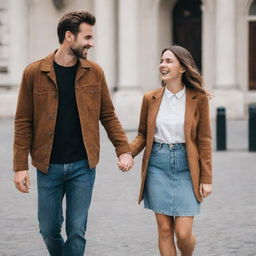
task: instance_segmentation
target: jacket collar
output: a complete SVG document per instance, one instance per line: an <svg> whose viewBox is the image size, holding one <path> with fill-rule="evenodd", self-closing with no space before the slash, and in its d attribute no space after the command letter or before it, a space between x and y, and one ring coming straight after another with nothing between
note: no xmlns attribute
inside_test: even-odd
<svg viewBox="0 0 256 256"><path fill-rule="evenodd" d="M54 60L54 56L57 50L55 50L55 51L42 60L41 67L40 65L40 70L44 72L54 72L53 62ZM88 61L80 58L79 61L78 70L79 68L86 69L87 69L91 67Z"/></svg>
<svg viewBox="0 0 256 256"><path fill-rule="evenodd" d="M168 100L172 98L173 97L177 97L175 98L180 99L184 96L185 92L185 85L182 90L181 90L177 93L175 94L171 92L171 91L166 88L165 89L164 95L165 93L165 95L168 99Z"/></svg>
<svg viewBox="0 0 256 256"><path fill-rule="evenodd" d="M185 89L186 94L186 98L189 98L189 102L191 98L192 101L193 100L198 98L198 96L199 92L196 90L191 89L187 87ZM162 99L165 89L165 87L161 87L163 88L160 88L154 91L152 97L154 99Z"/></svg>
<svg viewBox="0 0 256 256"><path fill-rule="evenodd" d="M186 98L189 98L189 100L191 99L193 100L198 99L199 95L199 92L196 90L186 87L185 90L186 94Z"/></svg>
<svg viewBox="0 0 256 256"><path fill-rule="evenodd" d="M163 88L160 88L154 91L152 97L154 100L157 99L161 99L163 96L163 92L164 94L165 87L161 87Z"/></svg>

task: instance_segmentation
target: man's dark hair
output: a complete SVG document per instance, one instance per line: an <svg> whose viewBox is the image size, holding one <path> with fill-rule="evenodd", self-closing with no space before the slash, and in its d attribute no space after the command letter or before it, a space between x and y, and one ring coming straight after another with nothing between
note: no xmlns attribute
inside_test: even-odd
<svg viewBox="0 0 256 256"><path fill-rule="evenodd" d="M58 24L57 31L59 42L61 44L63 43L65 36L66 31L69 31L76 36L78 36L77 35L79 31L79 25L82 23L86 23L92 26L95 25L96 19L94 15L87 11L74 11L66 14L61 18Z"/></svg>

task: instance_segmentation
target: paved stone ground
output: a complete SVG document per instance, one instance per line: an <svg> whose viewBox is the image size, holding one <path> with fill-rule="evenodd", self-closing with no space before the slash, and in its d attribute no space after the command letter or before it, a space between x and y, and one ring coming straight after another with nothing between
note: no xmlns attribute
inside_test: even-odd
<svg viewBox="0 0 256 256"><path fill-rule="evenodd" d="M194 231L198 242L194 255L199 256L256 256L256 160L256 153L247 153L247 129L245 121L228 122L228 144L229 152L214 152L214 192L203 204L200 216L195 219ZM113 148L106 138L105 132L102 132L102 140L101 161L97 169L97 175L89 219L87 235L87 256L158 256L156 227L153 213L136 204L139 185L139 173L141 156L137 158L134 170L126 174L119 172L116 167L116 161ZM30 194L22 194L15 190L13 183L13 174L11 170L11 158L13 125L11 119L0 119L0 159L0 256L44 256L48 255L38 231L36 212L37 197L36 192L35 170L31 168L31 176L32 184ZM134 138L135 132L128 132L129 139Z"/></svg>

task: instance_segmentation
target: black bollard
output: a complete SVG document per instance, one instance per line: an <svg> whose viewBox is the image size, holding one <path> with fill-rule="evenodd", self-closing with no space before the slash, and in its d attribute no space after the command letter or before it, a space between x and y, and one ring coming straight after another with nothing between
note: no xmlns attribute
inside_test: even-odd
<svg viewBox="0 0 256 256"><path fill-rule="evenodd" d="M217 121L216 128L216 142L217 150L226 150L226 112L224 107L218 107L217 110L217 114L216 123Z"/></svg>
<svg viewBox="0 0 256 256"><path fill-rule="evenodd" d="M256 104L249 104L249 139L249 151L256 151Z"/></svg>

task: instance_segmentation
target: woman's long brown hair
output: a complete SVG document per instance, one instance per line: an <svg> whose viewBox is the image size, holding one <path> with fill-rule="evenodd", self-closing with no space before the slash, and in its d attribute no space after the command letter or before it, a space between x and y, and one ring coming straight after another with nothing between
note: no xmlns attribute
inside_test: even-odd
<svg viewBox="0 0 256 256"><path fill-rule="evenodd" d="M202 77L198 69L190 52L186 49L178 45L172 45L172 46L163 50L161 56L168 50L172 52L176 57L179 61L185 71L182 75L182 81L186 87L193 89L199 90L200 92L208 94L203 87L203 84ZM162 86L164 86L166 82L162 81Z"/></svg>

